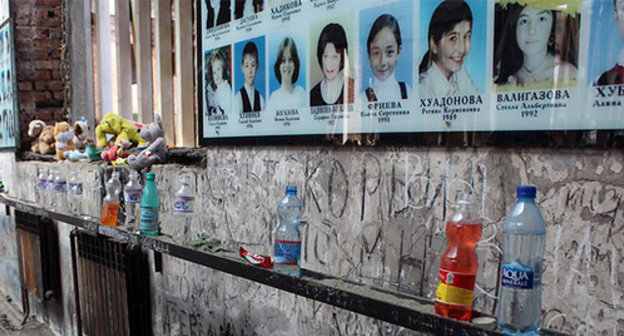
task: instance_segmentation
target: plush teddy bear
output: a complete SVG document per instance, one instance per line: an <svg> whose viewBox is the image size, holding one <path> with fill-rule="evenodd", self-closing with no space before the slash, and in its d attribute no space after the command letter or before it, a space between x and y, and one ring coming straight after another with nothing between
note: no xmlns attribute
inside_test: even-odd
<svg viewBox="0 0 624 336"><path fill-rule="evenodd" d="M31 151L42 154L50 154L54 152L54 141L55 143L54 134L54 127L50 125L46 125L44 121L38 120L34 120L29 123L29 127L28 134L31 138L35 139L31 147Z"/></svg>
<svg viewBox="0 0 624 336"><path fill-rule="evenodd" d="M86 118L82 117L79 121L74 122L73 126L74 136L73 141L77 148L81 149L85 148L86 142L88 138L90 129L91 129L87 122Z"/></svg>
<svg viewBox="0 0 624 336"><path fill-rule="evenodd" d="M133 122L122 118L112 113L109 113L104 116L102 120L95 130L97 143L98 147L102 148L108 146L108 140L106 136L108 134L115 136L116 138L114 144L124 148L128 148L133 145L141 147L146 145L145 141L140 137L137 128Z"/></svg>
<svg viewBox="0 0 624 336"><path fill-rule="evenodd" d="M146 125L139 129L139 136L146 141L148 146L158 138L164 137L165 133L164 129L160 115L155 114L155 121L147 125Z"/></svg>
<svg viewBox="0 0 624 336"><path fill-rule="evenodd" d="M167 148L163 137L159 137L153 142L149 146L149 147L143 150L137 155L132 154L128 156L127 161L130 168L137 170L148 167L155 163L164 163L166 159L167 152Z"/></svg>
<svg viewBox="0 0 624 336"><path fill-rule="evenodd" d="M64 160L63 152L68 151L75 150L75 146L73 141L74 135L69 123L63 121L61 122L57 122L54 127L54 137L56 141L55 145L56 149L57 160L60 161Z"/></svg>

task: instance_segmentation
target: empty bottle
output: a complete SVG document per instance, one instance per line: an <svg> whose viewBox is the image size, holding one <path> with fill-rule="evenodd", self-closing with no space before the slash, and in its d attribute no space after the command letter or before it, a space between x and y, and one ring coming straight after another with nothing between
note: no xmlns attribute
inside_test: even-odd
<svg viewBox="0 0 624 336"><path fill-rule="evenodd" d="M296 277L300 276L301 237L300 228L300 218L302 214L302 203L297 197L297 186L287 186L285 194L278 206L277 211L279 221L279 225L276 231L274 249L274 269L278 272Z"/></svg>
<svg viewBox="0 0 624 336"><path fill-rule="evenodd" d="M47 198L46 200L47 190L46 192L47 184L47 180L46 176L45 169L39 167L35 187L35 202L43 206L47 205Z"/></svg>
<svg viewBox="0 0 624 336"><path fill-rule="evenodd" d="M538 335L540 327L541 303L541 278L546 229L545 222L541 213L535 202L536 190L535 186L518 186L517 191L518 201L512 208L505 221L500 299L499 303L497 321L500 328L505 334L514 335Z"/></svg>
<svg viewBox="0 0 624 336"><path fill-rule="evenodd" d="M46 192L47 206L49 210L54 211L56 207L57 204L54 189L55 170L51 168L47 177L46 184Z"/></svg>
<svg viewBox="0 0 624 336"><path fill-rule="evenodd" d="M75 216L81 216L83 211L82 205L83 203L83 186L82 182L77 174L74 174L70 179L68 189L68 201L70 213Z"/></svg>
<svg viewBox="0 0 624 336"><path fill-rule="evenodd" d="M126 209L125 224L126 229L130 232L138 232L138 223L140 216L140 205L142 194L142 187L140 183L140 177L138 171L132 170L127 184L125 185L124 196L125 205Z"/></svg>
<svg viewBox="0 0 624 336"><path fill-rule="evenodd" d="M448 246L440 261L439 277L434 306L436 314L446 317L464 321L471 320L473 298L478 262L475 248L482 234L482 221L476 211L472 195L465 195L458 203L458 209L446 224L446 231Z"/></svg>
<svg viewBox="0 0 624 336"><path fill-rule="evenodd" d="M140 221L140 234L147 236L157 236L159 233L159 223L158 219L159 203L158 193L155 182L155 175L152 171L146 174L146 181L141 200Z"/></svg>
<svg viewBox="0 0 624 336"><path fill-rule="evenodd" d="M119 202L120 204L119 195L122 189L121 183L119 179L119 172L113 171L110 179L106 183L105 187L106 191L106 195L103 201L102 207L101 218L100 220L101 224L109 226L118 226Z"/></svg>
<svg viewBox="0 0 624 336"><path fill-rule="evenodd" d="M174 208L174 214L177 219L176 222L182 224L182 227L175 228L176 234L174 238L179 241L186 242L190 240L190 235L193 218L193 205L195 198L193 190L190 184L188 176L183 176L180 181L181 185L177 192L175 193Z"/></svg>

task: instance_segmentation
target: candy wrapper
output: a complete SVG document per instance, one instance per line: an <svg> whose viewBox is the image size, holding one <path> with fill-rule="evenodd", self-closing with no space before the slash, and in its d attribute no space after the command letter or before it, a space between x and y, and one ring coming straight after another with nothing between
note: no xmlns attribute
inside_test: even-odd
<svg viewBox="0 0 624 336"><path fill-rule="evenodd" d="M258 266L267 269L273 269L273 264L271 256L261 254L251 253L246 250L241 246L239 248L239 252L240 256L244 259L245 263L248 264Z"/></svg>

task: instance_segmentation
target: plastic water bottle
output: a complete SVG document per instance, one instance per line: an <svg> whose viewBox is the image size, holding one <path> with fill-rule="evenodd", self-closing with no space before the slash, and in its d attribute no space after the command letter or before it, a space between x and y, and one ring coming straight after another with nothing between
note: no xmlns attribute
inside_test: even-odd
<svg viewBox="0 0 624 336"><path fill-rule="evenodd" d="M448 241L448 246L440 261L439 278L434 305L436 314L446 317L468 322L471 319L474 289L478 264L476 249L476 245L482 235L482 221L476 211L473 195L466 195L457 202L459 206L457 210L446 224L446 234Z"/></svg>
<svg viewBox="0 0 624 336"><path fill-rule="evenodd" d="M138 221L140 217L140 205L142 194L142 187L140 183L140 177L138 171L132 170L130 174L129 181L125 186L124 195L124 199L126 208L125 225L126 229L130 232L138 232Z"/></svg>
<svg viewBox="0 0 624 336"><path fill-rule="evenodd" d="M56 200L56 211L58 212L67 211L67 183L65 175L64 170L60 169L62 170L57 170L54 179L53 185L54 193L54 197Z"/></svg>
<svg viewBox="0 0 624 336"><path fill-rule="evenodd" d="M50 170L49 168L49 173L46 182L47 204L48 208L50 211L54 211L56 207L57 204L54 189L55 170L51 168Z"/></svg>
<svg viewBox="0 0 624 336"><path fill-rule="evenodd" d="M46 194L47 196L47 180L46 176L45 169L39 167L35 187L35 202L40 205L45 206L47 203Z"/></svg>
<svg viewBox="0 0 624 336"><path fill-rule="evenodd" d="M514 335L538 335L540 327L541 301L541 285L542 265L545 241L546 226L542 215L535 203L536 190L535 186L518 186L517 191L518 201L512 208L505 221L500 299L499 304L497 322L500 328L505 334Z"/></svg>
<svg viewBox="0 0 624 336"><path fill-rule="evenodd" d="M175 221L184 225L182 227L174 228L176 233L174 238L179 241L186 242L190 240L189 234L190 235L193 216L193 206L195 199L194 193L189 181L188 176L183 176L180 181L181 185L177 192L175 193L174 208L174 214L177 219L180 219Z"/></svg>
<svg viewBox="0 0 624 336"><path fill-rule="evenodd" d="M100 220L101 224L109 226L118 226L119 202L120 204L119 196L121 192L122 188L121 183L119 179L119 171L113 171L110 179L106 183L106 195L103 201L102 207L101 218Z"/></svg>
<svg viewBox="0 0 624 336"><path fill-rule="evenodd" d="M157 236L159 233L159 223L158 219L159 203L158 193L155 182L155 175L152 171L146 174L146 181L141 200L140 219L140 234L147 236Z"/></svg>
<svg viewBox="0 0 624 336"><path fill-rule="evenodd" d="M68 188L68 200L70 213L75 216L81 216L83 211L83 206L82 208L83 200L83 184L78 175L73 175L70 179Z"/></svg>
<svg viewBox="0 0 624 336"><path fill-rule="evenodd" d="M302 203L297 197L297 186L287 186L284 198L280 202L277 209L279 221L279 225L276 231L274 249L274 267L275 271L288 275L298 277L300 273L301 239L300 227L300 218L302 214Z"/></svg>

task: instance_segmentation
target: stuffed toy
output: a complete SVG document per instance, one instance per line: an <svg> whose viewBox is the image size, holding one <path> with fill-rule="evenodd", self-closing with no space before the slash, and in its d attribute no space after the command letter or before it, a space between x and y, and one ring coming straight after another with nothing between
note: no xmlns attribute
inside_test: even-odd
<svg viewBox="0 0 624 336"><path fill-rule="evenodd" d="M64 160L63 152L67 151L75 150L75 146L73 142L74 134L71 128L69 123L63 121L61 122L57 122L54 127L54 135L56 150L57 160L60 161Z"/></svg>
<svg viewBox="0 0 624 336"><path fill-rule="evenodd" d="M45 128L46 124L44 121L40 120L32 120L29 124L29 128L27 133L29 137L33 138L38 137L43 129Z"/></svg>
<svg viewBox="0 0 624 336"><path fill-rule="evenodd" d="M63 154L64 158L69 160L73 162L78 161L82 159L88 159L88 155L86 153L82 153L78 150L72 150L70 151L65 151Z"/></svg>
<svg viewBox="0 0 624 336"><path fill-rule="evenodd" d="M127 157L127 162L130 168L137 170L148 167L155 163L164 163L166 159L167 152L167 148L165 143L164 138L160 137L150 144L149 147L143 150L137 155L133 154Z"/></svg>
<svg viewBox="0 0 624 336"><path fill-rule="evenodd" d="M146 141L148 146L157 139L165 136L164 129L160 115L155 114L155 121L139 129L139 133L140 137Z"/></svg>
<svg viewBox="0 0 624 336"><path fill-rule="evenodd" d="M97 161L101 159L101 151L97 149L93 140L88 138L86 144L85 153L90 161Z"/></svg>
<svg viewBox="0 0 624 336"><path fill-rule="evenodd" d="M74 122L73 126L74 136L73 141L77 148L81 149L85 148L86 142L89 135L90 128L85 117L83 117L78 121Z"/></svg>
<svg viewBox="0 0 624 336"><path fill-rule="evenodd" d="M124 158L128 156L128 154L123 148L123 147L116 145L115 145L108 149L102 150L102 151L100 156L102 160L111 162L115 161L119 158Z"/></svg>
<svg viewBox="0 0 624 336"><path fill-rule="evenodd" d="M122 118L112 113L108 113L103 118L99 125L95 129L97 144L97 146L101 148L105 147L108 143L106 135L109 134L116 137L114 144L120 147L127 148L133 145L142 146L146 145L145 141L139 136L138 130L134 123L128 120Z"/></svg>
<svg viewBox="0 0 624 336"><path fill-rule="evenodd" d="M50 125L46 125L44 121L38 120L34 120L29 123L29 127L28 134L31 138L36 138L31 147L31 151L42 154L50 154L54 153L54 141L55 143L54 134L54 127Z"/></svg>

